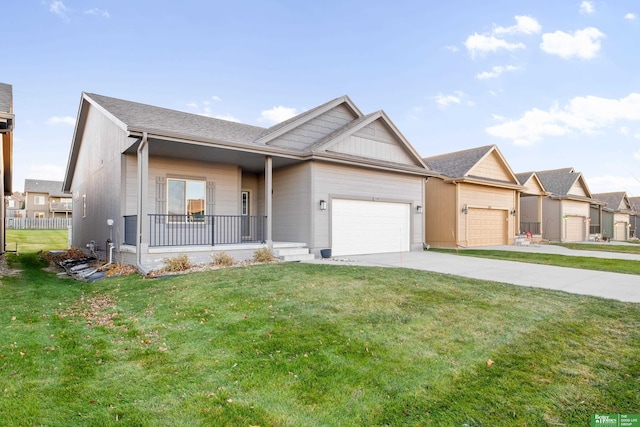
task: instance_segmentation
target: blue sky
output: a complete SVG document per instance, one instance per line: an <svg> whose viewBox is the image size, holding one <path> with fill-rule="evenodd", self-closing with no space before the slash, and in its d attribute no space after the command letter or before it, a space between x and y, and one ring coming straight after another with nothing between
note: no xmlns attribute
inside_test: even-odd
<svg viewBox="0 0 640 427"><path fill-rule="evenodd" d="M636 46L640 38L640 4L639 0L579 1L437 1L333 1L311 2L287 0L236 1L156 0L3 0L5 40L0 81L13 85L16 121L14 155L14 190L22 190L25 178L63 179L81 93L89 92L266 127L339 96L348 95L364 113L383 109L423 157L496 143L514 172L572 167L583 173L591 192L625 191L632 196L640 196L640 55Z"/></svg>

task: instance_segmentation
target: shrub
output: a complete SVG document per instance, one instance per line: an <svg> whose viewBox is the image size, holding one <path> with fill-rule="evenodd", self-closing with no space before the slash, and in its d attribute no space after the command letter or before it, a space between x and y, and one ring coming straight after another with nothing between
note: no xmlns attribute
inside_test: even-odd
<svg viewBox="0 0 640 427"><path fill-rule="evenodd" d="M183 254L177 256L172 258L164 259L164 263L165 265L164 270L170 272L179 272L189 270L192 266L191 262L187 256Z"/></svg>
<svg viewBox="0 0 640 427"><path fill-rule="evenodd" d="M272 262L275 258L271 250L267 248L262 248L254 250L253 259L256 262L261 262L263 263Z"/></svg>
<svg viewBox="0 0 640 427"><path fill-rule="evenodd" d="M229 267L234 265L235 261L235 259L231 256L225 252L220 252L213 255L212 256L214 265L218 266L222 266Z"/></svg>

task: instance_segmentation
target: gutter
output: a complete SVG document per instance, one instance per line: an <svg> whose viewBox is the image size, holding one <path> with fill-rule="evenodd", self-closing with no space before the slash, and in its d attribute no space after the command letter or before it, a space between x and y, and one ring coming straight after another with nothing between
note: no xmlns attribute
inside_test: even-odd
<svg viewBox="0 0 640 427"><path fill-rule="evenodd" d="M141 166L138 163L138 186L139 184L138 193L138 216L137 227L136 250L136 268L145 276L148 272L142 265L141 243L142 237L142 231L143 199L143 184ZM138 160L142 151L148 144L148 136L147 132L143 132L142 138L137 150Z"/></svg>

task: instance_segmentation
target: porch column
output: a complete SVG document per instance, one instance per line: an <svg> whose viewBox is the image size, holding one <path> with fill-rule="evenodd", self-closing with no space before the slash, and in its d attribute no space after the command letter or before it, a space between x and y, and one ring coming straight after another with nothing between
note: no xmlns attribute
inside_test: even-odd
<svg viewBox="0 0 640 427"><path fill-rule="evenodd" d="M540 224L539 229L540 235L542 236L544 232L543 227L543 213L542 208L543 196L537 196L537 216L539 224Z"/></svg>
<svg viewBox="0 0 640 427"><path fill-rule="evenodd" d="M148 136L145 131L137 151L137 171L138 193L137 222L136 257L139 269L142 264L142 255L143 251L146 253L148 249L149 239L148 233L149 227L147 200L148 196L148 167L149 157Z"/></svg>
<svg viewBox="0 0 640 427"><path fill-rule="evenodd" d="M269 248L273 248L272 233L272 194L273 190L272 173L272 156L265 156L265 202L266 224L266 234L265 236L266 242Z"/></svg>

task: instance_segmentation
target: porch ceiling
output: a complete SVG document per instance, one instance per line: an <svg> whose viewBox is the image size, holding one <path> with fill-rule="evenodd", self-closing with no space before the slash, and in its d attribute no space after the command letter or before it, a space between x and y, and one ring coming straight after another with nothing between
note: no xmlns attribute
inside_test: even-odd
<svg viewBox="0 0 640 427"><path fill-rule="evenodd" d="M154 139L149 139L149 155L181 159L194 160L207 162L238 165L244 170L249 172L256 173L264 172L265 168L265 160L266 154L229 148L198 144L190 144L182 142ZM303 160L295 158L283 157L270 154L272 157L272 165L273 169L290 165L302 162ZM135 153L139 144L136 142L128 148L125 152L130 153Z"/></svg>

